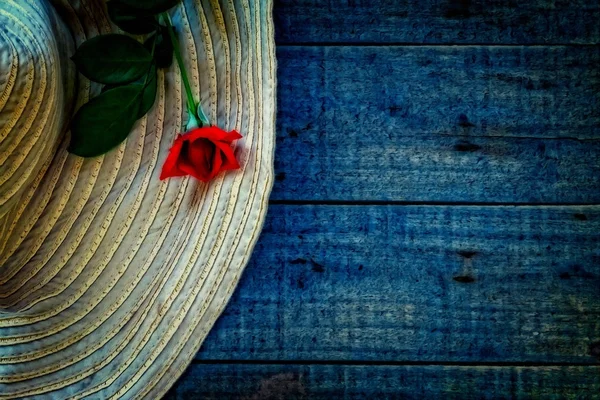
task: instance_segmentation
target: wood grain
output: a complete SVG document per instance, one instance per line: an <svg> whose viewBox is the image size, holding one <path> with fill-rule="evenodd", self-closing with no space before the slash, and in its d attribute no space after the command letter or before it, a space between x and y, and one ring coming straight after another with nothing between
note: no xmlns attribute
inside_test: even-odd
<svg viewBox="0 0 600 400"><path fill-rule="evenodd" d="M381 361L559 362L598 363L600 354L600 260L600 207L316 206L271 206L261 239L241 283L226 310L207 339L197 357L206 360L330 360Z"/></svg>
<svg viewBox="0 0 600 400"><path fill-rule="evenodd" d="M274 200L426 201L436 202L600 203L600 72L595 66L600 64L600 48L474 47L284 47L279 49L279 89L277 182L272 196Z"/></svg>
<svg viewBox="0 0 600 400"><path fill-rule="evenodd" d="M348 44L429 43L441 44L456 43L505 43L509 44L598 43L600 38L600 5L597 1L583 0L560 1L546 0L517 1L511 0L337 0L278 0L275 9L275 18L277 26L277 38L279 43L344 43Z"/></svg>
<svg viewBox="0 0 600 400"><path fill-rule="evenodd" d="M600 5L599 1L509 0L277 0L274 11L278 43L278 129L275 186L265 228L237 291L183 379L170 393L167 399L497 399L501 398L594 399L600 392L600 205L600 164Z"/></svg>
<svg viewBox="0 0 600 400"><path fill-rule="evenodd" d="M453 46L449 47L412 46L356 47L307 46L299 47L279 46L278 50L279 84L279 117L283 130L288 134L295 130L298 135L318 131L334 136L349 135L392 138L437 134L442 135L564 138L600 139L600 69L600 47Z"/></svg>
<svg viewBox="0 0 600 400"><path fill-rule="evenodd" d="M343 365L267 365L197 364L191 366L181 382L171 390L166 400L186 400L194 398L221 400L232 399L261 400L268 399L305 400L356 399L418 399L422 398L437 399L506 399L510 398L531 399L594 399L600 391L600 367L573 366L569 367L501 367L479 366L365 366Z"/></svg>

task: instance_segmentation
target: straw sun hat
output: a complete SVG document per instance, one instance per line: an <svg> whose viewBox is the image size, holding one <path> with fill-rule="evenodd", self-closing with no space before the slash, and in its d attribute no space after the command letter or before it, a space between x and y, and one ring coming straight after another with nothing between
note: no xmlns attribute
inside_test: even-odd
<svg viewBox="0 0 600 400"><path fill-rule="evenodd" d="M69 121L77 108L99 93L102 87L78 75L70 58L79 45L91 37L119 30L108 19L104 0L0 0L0 399L11 398L160 398L184 371L232 294L259 235L273 179L275 84L274 39L270 0L186 0L171 11L195 94L201 99L210 119L225 130L237 129L244 137L233 144L241 169L221 174L207 185L189 177L158 180L168 150L187 119L180 72L175 65L158 73L158 91L154 107L137 124L125 143L102 157L84 159L67 153Z"/></svg>

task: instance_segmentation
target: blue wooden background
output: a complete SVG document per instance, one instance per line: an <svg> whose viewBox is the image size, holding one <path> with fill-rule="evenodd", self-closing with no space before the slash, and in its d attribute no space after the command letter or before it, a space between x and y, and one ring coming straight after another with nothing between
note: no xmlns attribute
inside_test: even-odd
<svg viewBox="0 0 600 400"><path fill-rule="evenodd" d="M172 399L339 399L428 398L436 399L553 398L600 399L600 2L596 0L278 0L274 12L277 29L279 75L276 183L264 232L235 295L186 374L166 397Z"/></svg>

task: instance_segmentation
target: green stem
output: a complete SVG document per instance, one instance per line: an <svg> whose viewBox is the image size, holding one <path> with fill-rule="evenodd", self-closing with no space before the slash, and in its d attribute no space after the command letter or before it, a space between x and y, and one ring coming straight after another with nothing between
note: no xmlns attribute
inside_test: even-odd
<svg viewBox="0 0 600 400"><path fill-rule="evenodd" d="M190 83L188 78L187 73L180 50L179 43L175 34L169 14L164 11L161 15L166 24L173 47L176 60L180 70L186 93L187 98L188 110L193 115L198 117L204 126L210 125L208 119L204 113L200 104L196 105L193 95Z"/></svg>

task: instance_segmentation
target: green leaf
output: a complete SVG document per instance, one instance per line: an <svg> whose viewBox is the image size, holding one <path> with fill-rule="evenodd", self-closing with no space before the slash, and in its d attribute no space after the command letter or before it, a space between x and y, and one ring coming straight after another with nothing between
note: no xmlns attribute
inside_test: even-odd
<svg viewBox="0 0 600 400"><path fill-rule="evenodd" d="M166 68L170 67L173 61L173 54L174 50L173 45L169 37L165 27L161 27L159 31L150 37L145 41L144 46L148 51L152 51L153 42L156 41L154 53L154 58L158 67L161 68Z"/></svg>
<svg viewBox="0 0 600 400"><path fill-rule="evenodd" d="M142 13L148 13L157 14L166 11L175 6L181 2L181 0L118 0L122 3Z"/></svg>
<svg viewBox="0 0 600 400"><path fill-rule="evenodd" d="M140 99L139 109L138 114L138 119L143 117L150 110L154 104L156 96L157 90L157 74L156 67L154 64L149 72L148 80L144 83L145 82L138 82L131 84L138 87L141 92Z"/></svg>
<svg viewBox="0 0 600 400"><path fill-rule="evenodd" d="M157 29L158 25L156 18L152 15L137 15L136 10L115 0L114 0L107 3L108 13L112 21L120 28L126 32L133 34L145 34L153 32Z"/></svg>
<svg viewBox="0 0 600 400"><path fill-rule="evenodd" d="M156 98L157 88L157 73L156 66L154 63L148 73L149 74L146 79L146 75L134 82L129 84L129 86L136 86L141 93L140 98L139 111L137 115L138 119L143 117L152 107ZM102 93L106 92L117 87L121 87L123 85L105 85L102 90Z"/></svg>
<svg viewBox="0 0 600 400"><path fill-rule="evenodd" d="M116 147L126 139L138 118L141 98L141 85L132 84L111 89L94 98L79 109L71 124L71 141L68 151L82 157L93 157L101 155Z"/></svg>
<svg viewBox="0 0 600 400"><path fill-rule="evenodd" d="M81 73L91 80L105 84L119 84L128 83L137 80L147 72L153 59L151 54L146 50L142 44L127 36L118 34L108 34L95 37L83 43L77 50L72 59Z"/></svg>

